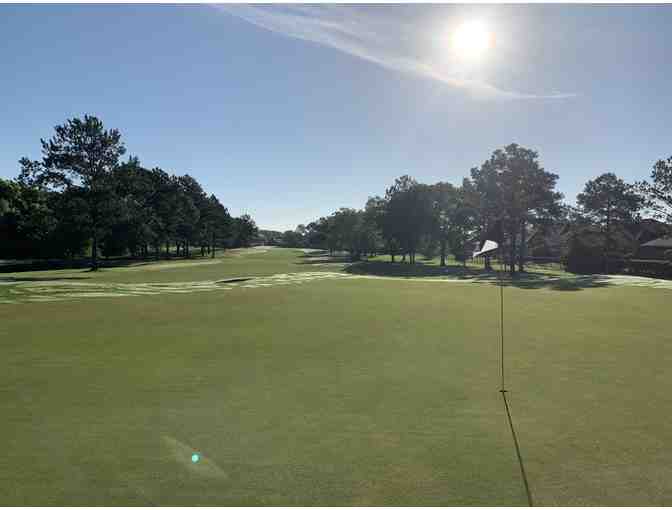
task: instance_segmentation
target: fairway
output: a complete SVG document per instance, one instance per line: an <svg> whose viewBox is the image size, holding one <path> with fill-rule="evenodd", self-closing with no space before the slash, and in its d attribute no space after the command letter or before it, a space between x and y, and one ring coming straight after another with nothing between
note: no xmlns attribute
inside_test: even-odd
<svg viewBox="0 0 672 510"><path fill-rule="evenodd" d="M231 250L215 259L147 263L98 271L68 270L0 274L0 433L5 440L0 468L0 503L7 505L483 505L525 506L527 502L499 388L499 291L492 278L454 276L459 267L445 276L407 277L380 274L383 261L355 266L287 248ZM538 273L506 286L506 348L508 397L535 505L671 505L672 501L670 364L672 319L664 313L672 298L669 282L622 278L586 278Z"/></svg>

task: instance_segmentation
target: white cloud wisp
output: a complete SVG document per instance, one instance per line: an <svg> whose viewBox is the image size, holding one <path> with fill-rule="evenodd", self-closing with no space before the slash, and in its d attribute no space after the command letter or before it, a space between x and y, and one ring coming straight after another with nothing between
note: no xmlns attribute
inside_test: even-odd
<svg viewBox="0 0 672 510"><path fill-rule="evenodd" d="M404 55L392 41L399 41L398 37L393 37L395 31L401 28L388 20L372 18L350 7L326 6L260 6L226 4L215 6L220 10L264 29L289 37L319 44L372 63L390 70L422 77L438 81L452 87L463 89L479 97L491 99L563 99L573 97L577 94L560 93L544 94L534 94L505 90L484 81L460 78L450 74L440 67L414 57Z"/></svg>

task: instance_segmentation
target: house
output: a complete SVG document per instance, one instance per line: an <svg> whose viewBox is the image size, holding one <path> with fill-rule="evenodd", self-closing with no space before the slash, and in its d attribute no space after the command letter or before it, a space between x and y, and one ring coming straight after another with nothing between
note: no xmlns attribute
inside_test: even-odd
<svg viewBox="0 0 672 510"><path fill-rule="evenodd" d="M672 236L664 236L645 243L640 246L633 258L628 261L628 269L630 273L648 276L668 278L672 277Z"/></svg>
<svg viewBox="0 0 672 510"><path fill-rule="evenodd" d="M645 243L640 246L635 257L638 259L651 260L668 260L672 259L672 256L665 255L667 251L672 255L672 236L667 237L661 237Z"/></svg>
<svg viewBox="0 0 672 510"><path fill-rule="evenodd" d="M631 225L630 230L632 234L639 246L670 234L670 226L665 223L659 221L651 218L645 218Z"/></svg>
<svg viewBox="0 0 672 510"><path fill-rule="evenodd" d="M590 225L581 225L566 223L554 223L538 226L531 234L528 240L528 257L559 257L567 251L572 235L578 235L586 246L602 246L604 242L604 235L598 227ZM636 258L649 258L640 255L639 250L652 241L660 239L670 234L670 226L654 219L647 218L628 225L614 225L612 232L612 251L626 256L636 254ZM644 250L644 253L651 252L651 250Z"/></svg>

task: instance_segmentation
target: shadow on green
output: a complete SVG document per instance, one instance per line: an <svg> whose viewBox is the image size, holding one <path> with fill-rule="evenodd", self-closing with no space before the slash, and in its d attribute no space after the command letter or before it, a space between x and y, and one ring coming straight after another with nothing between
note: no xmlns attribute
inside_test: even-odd
<svg viewBox="0 0 672 510"><path fill-rule="evenodd" d="M559 275L540 272L523 272L512 276L507 273L492 271L465 266L450 265L444 267L417 262L413 264L383 261L362 261L352 264L342 270L350 274L406 278L448 277L452 279L475 281L481 283L500 284L500 277L503 285L524 289L548 289L562 291L578 291L587 288L603 288L611 285L608 278L603 275Z"/></svg>

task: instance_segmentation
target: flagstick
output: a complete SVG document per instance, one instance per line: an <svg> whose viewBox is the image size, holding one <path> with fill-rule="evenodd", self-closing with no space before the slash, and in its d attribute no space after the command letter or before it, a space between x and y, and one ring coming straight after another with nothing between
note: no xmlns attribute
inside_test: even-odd
<svg viewBox="0 0 672 510"><path fill-rule="evenodd" d="M500 292L500 327L501 349L500 360L501 358L501 388L500 392L505 393L504 362L504 303L502 271L503 269L503 257L501 245L499 248L500 268L498 272Z"/></svg>
<svg viewBox="0 0 672 510"><path fill-rule="evenodd" d="M500 392L504 394L506 392L505 385L505 381L504 350L504 296L503 289L504 287L502 274L503 272L503 248L499 243L486 239L481 250L473 252L473 258L484 256L486 257L486 266L492 267L487 262L494 253L498 253L500 269L497 272L500 290L500 336L501 350L500 354L501 368L501 387Z"/></svg>
<svg viewBox="0 0 672 510"><path fill-rule="evenodd" d="M500 269L498 272L499 277L500 295L500 321L501 355L501 388L500 392L502 395L509 424L512 435L526 495L529 507L534 506L531 492L525 469L521 451L508 403L506 395L507 391L505 388L504 369L504 308L503 279L502 274L504 269L503 260L503 252L501 244L499 247ZM513 259L510 263L515 263Z"/></svg>

